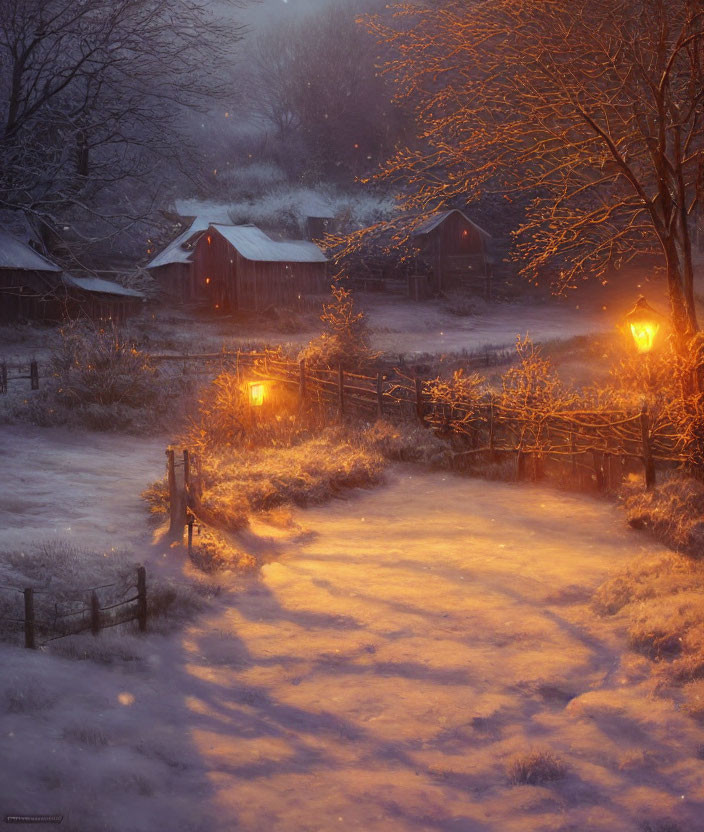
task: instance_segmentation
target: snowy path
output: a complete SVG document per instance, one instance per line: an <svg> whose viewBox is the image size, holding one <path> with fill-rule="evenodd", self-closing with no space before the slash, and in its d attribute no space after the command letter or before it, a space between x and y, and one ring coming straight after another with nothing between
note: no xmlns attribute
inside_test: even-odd
<svg viewBox="0 0 704 832"><path fill-rule="evenodd" d="M316 532L303 542L291 532L257 524L247 542L271 556L259 576L226 586L213 609L178 635L125 639L122 660L107 666L2 648L0 752L13 763L0 786L0 810L66 813L65 829L83 832L206 832L307 832L348 829L370 832L547 832L639 832L669 817L688 832L701 832L704 813L704 762L696 756L702 733L669 702L651 696L645 662L625 652L622 624L594 618L586 604L591 589L613 568L654 543L625 528L620 512L606 503L535 488L492 483L400 467L391 472L388 485L318 509L295 512L297 523ZM63 437L49 433L23 438L36 446L36 456L10 495L20 506L28 496L35 506L25 517L33 535L54 511L51 481L63 488L63 520L98 543L106 533L100 513L108 500L122 512L135 545L149 533L134 493L163 469L162 443L107 437L62 450ZM571 770L566 780L548 787L509 786L504 767L513 754L546 747L563 758ZM98 474L106 460L122 461L124 473L101 482ZM54 441L57 455L46 471L43 455ZM3 455L22 444L3 433ZM180 552L170 552L171 568L179 568ZM92 516L83 500L96 495Z"/></svg>
<svg viewBox="0 0 704 832"><path fill-rule="evenodd" d="M704 805L703 762L696 758L697 729L664 701L647 698L643 663L636 660L619 664L625 640L617 626L593 618L584 601L610 568L651 544L625 528L620 513L605 503L550 492L399 469L391 485L332 507L299 513L298 520L318 533L313 540L263 569L261 578L233 597L226 608L191 631L183 643L200 686L193 691L191 732L194 744L208 770L220 816L237 819L238 829L283 832L340 828L364 830L461 830L467 832L565 829L627 831L666 816L701 819ZM507 785L504 766L513 754L546 747L566 759L572 774L552 788Z"/></svg>

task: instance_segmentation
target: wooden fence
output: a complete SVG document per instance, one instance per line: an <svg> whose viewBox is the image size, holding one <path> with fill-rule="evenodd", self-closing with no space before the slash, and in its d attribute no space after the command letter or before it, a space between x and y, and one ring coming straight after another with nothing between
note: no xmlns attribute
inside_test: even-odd
<svg viewBox="0 0 704 832"><path fill-rule="evenodd" d="M9 383L22 380L30 380L30 390L35 390L39 389L39 366L37 360L30 360L29 362L12 364L5 362L0 362L0 394L7 394L9 389Z"/></svg>
<svg viewBox="0 0 704 832"><path fill-rule="evenodd" d="M28 587L23 589L9 586L0 586L2 593L15 593L19 596L14 614L0 615L1 626L24 633L24 647L34 649L51 641L91 630L93 635L98 635L101 630L137 620L140 632L147 631L147 591L145 567L141 566L136 569L136 583L122 584L118 582L76 591L72 599L52 600L51 591ZM13 612L11 603L3 605L3 612ZM123 598L127 593L133 593L131 598ZM113 593L104 593L108 589L112 589Z"/></svg>
<svg viewBox="0 0 704 832"><path fill-rule="evenodd" d="M575 474L584 471L595 478L598 488L607 487L628 464L634 462L642 466L646 485L651 488L655 482L656 463L681 463L685 461L675 429L663 419L654 419L645 406L638 411L563 409L550 402L528 401L492 394L468 397L445 392L436 381L408 376L399 371L368 375L337 369L308 368L304 362L293 363L276 352L238 355L238 372L297 389L301 403L316 401L333 409L341 417L354 413L370 418L395 417L416 419L442 436L462 437L464 450L455 455L457 459L483 453L497 459L506 454L514 455L518 479L525 475L527 459L533 463L535 476L540 478L545 461L552 460L568 465Z"/></svg>

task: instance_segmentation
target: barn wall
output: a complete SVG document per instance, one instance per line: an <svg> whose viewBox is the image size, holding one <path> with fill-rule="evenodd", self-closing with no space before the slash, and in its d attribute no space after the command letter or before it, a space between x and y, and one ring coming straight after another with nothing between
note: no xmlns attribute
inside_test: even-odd
<svg viewBox="0 0 704 832"><path fill-rule="evenodd" d="M188 303L198 300L198 293L192 264L184 263L174 263L148 270L157 282L164 293L176 303Z"/></svg>
<svg viewBox="0 0 704 832"><path fill-rule="evenodd" d="M327 263L290 263L251 261L242 257L226 239L216 232L202 235L194 251L194 278L199 292L203 294L212 309L220 311L239 309L245 311L262 311L273 306L296 307L299 296L321 292L324 288L327 268Z"/></svg>
<svg viewBox="0 0 704 832"><path fill-rule="evenodd" d="M485 238L474 226L458 213L453 213L448 216L440 226L421 238L419 245L428 260L432 263L436 288L442 290L462 287L486 293L488 279L487 258Z"/></svg>
<svg viewBox="0 0 704 832"><path fill-rule="evenodd" d="M220 235L214 232L207 232L201 236L194 250L193 263L195 291L198 299L205 302L210 309L227 312L238 308L237 285L235 278L235 261L238 255L227 241Z"/></svg>

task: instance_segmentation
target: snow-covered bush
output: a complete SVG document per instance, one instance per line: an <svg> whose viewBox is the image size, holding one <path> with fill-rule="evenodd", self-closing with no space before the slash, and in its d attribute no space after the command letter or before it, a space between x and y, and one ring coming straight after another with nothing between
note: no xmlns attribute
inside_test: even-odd
<svg viewBox="0 0 704 832"><path fill-rule="evenodd" d="M142 407L153 402L157 394L155 380L156 372L147 355L122 338L117 329L100 327L87 323L82 322L69 324L61 330L61 340L51 359L50 370L56 383L55 394L57 402L68 407L77 407L89 405L107 406L119 404L131 407Z"/></svg>
<svg viewBox="0 0 704 832"><path fill-rule="evenodd" d="M566 766L558 757L548 750L540 750L516 755L508 764L507 771L509 782L515 785L542 785L562 779L566 776Z"/></svg>

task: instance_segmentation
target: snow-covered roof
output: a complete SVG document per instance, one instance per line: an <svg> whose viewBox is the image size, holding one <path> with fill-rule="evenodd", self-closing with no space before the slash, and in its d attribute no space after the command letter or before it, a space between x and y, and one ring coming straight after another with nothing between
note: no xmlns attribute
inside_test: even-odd
<svg viewBox="0 0 704 832"><path fill-rule="evenodd" d="M212 224L212 228L229 242L245 259L260 262L278 262L325 263L327 259L320 248L312 242L292 240L276 241L272 239L260 229L255 226L233 226Z"/></svg>
<svg viewBox="0 0 704 832"><path fill-rule="evenodd" d="M428 219L418 225L412 232L412 236L416 236L430 233L443 223L452 213L457 213L480 233L487 238L491 238L491 235L471 220L461 211L457 209L452 209L431 215Z"/></svg>
<svg viewBox="0 0 704 832"><path fill-rule="evenodd" d="M0 227L0 269L5 269L50 272L62 272L61 268L37 252L32 248Z"/></svg>
<svg viewBox="0 0 704 832"><path fill-rule="evenodd" d="M93 277L76 277L72 275L64 274L63 277L64 283L69 286L93 293L108 294L142 299L144 296L142 292L124 287L115 282Z"/></svg>
<svg viewBox="0 0 704 832"><path fill-rule="evenodd" d="M146 267L148 269L155 268L176 263L190 263L192 256L192 249L184 247L193 237L207 229L211 223L211 219L204 217L196 217L190 226L170 243L158 254L154 257Z"/></svg>

